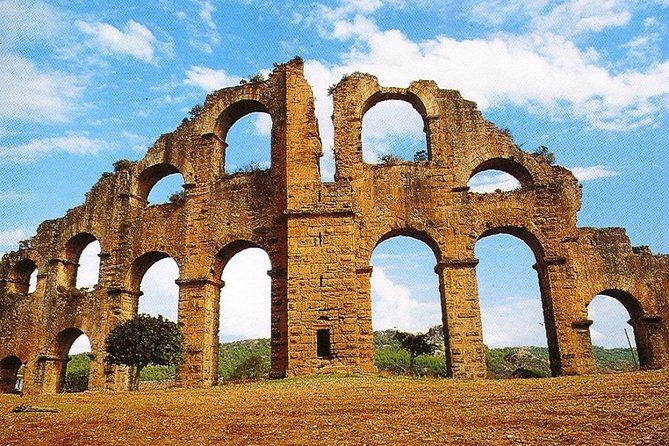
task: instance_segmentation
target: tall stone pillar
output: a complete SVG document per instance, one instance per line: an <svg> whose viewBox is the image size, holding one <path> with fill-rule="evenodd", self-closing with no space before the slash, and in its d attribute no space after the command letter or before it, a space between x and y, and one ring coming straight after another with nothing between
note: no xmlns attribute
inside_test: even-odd
<svg viewBox="0 0 669 446"><path fill-rule="evenodd" d="M94 389L102 388L108 390L128 390L130 386L130 369L124 366L108 365L104 363L104 359L106 352L103 346L95 352L95 356L91 364L91 369L89 377L89 388ZM136 315L138 311L138 301L143 292L135 292L122 288L112 287L107 290L110 306L110 310L105 329L105 339L114 327L123 321L130 319Z"/></svg>
<svg viewBox="0 0 669 446"><path fill-rule="evenodd" d="M288 365L288 317L287 319L288 306L286 298L287 276L285 268L275 268L267 272L271 279L271 337L270 341L271 349L271 363L270 378L282 378L286 376Z"/></svg>
<svg viewBox="0 0 669 446"><path fill-rule="evenodd" d="M591 322L587 318L587 311L583 308L574 308L574 294L578 292L576 280L577 274L566 258L562 257L548 257L538 260L536 268L539 275L539 280L552 376L571 375L581 375L597 372L590 340L589 329Z"/></svg>
<svg viewBox="0 0 669 446"><path fill-rule="evenodd" d="M223 281L204 278L199 279L185 279L176 281L180 288L179 297L179 324L183 332L185 345L184 364L177 369L177 382L183 387L206 387L218 383L218 355L219 345L218 334L220 305L220 291L223 285Z"/></svg>
<svg viewBox="0 0 669 446"><path fill-rule="evenodd" d="M646 314L633 318L628 322L633 328L637 346L637 350L640 367L644 369L660 369L669 365L669 358L665 343L662 335L661 316L657 315L650 315Z"/></svg>
<svg viewBox="0 0 669 446"><path fill-rule="evenodd" d="M374 344L372 318L371 285L371 275L374 268L370 265L367 267L355 269L358 292L358 302L357 306L358 318L359 340L358 344L360 360L360 370L364 373L376 373L378 370L374 363Z"/></svg>
<svg viewBox="0 0 669 446"><path fill-rule="evenodd" d="M448 259L438 263L434 269L439 278L446 357L447 375L451 377L468 379L485 378L487 374L483 341L481 320L475 267L478 263L478 259L466 259L460 260Z"/></svg>

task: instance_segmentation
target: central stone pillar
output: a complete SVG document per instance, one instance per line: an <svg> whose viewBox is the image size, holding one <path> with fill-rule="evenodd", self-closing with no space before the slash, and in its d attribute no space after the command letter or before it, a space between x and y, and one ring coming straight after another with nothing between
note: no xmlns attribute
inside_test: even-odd
<svg viewBox="0 0 669 446"><path fill-rule="evenodd" d="M220 305L220 291L223 285L222 281L205 278L176 280L180 288L179 297L179 325L183 333L185 346L183 365L177 369L177 384L186 387L207 387L218 383L218 356L219 346L218 333Z"/></svg>
<svg viewBox="0 0 669 446"><path fill-rule="evenodd" d="M462 260L448 259L438 263L435 268L439 281L445 344L447 375L451 377L468 379L485 378L487 374L483 341L481 320L476 275L477 259L466 259Z"/></svg>

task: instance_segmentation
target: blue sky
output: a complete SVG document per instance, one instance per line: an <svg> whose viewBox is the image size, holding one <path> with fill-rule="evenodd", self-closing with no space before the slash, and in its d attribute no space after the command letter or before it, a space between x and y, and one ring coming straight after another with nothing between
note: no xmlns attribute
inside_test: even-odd
<svg viewBox="0 0 669 446"><path fill-rule="evenodd" d="M509 130L526 151L544 144L556 154L558 163L572 169L583 185L583 205L578 217L580 226L625 226L634 245L649 245L653 251L669 253L669 184L667 174L669 163L669 1L568 0L559 2L539 0L486 1L376 0L321 2L224 1L202 0L129 2L113 9L101 1L0 1L0 252L15 249L17 241L29 237L42 220L59 217L82 202L85 193L117 159L139 159L160 134L174 130L192 107L214 89L238 84L241 79L299 55L305 60L305 73L314 90L325 155L322 161L323 180L332 179L330 100L325 91L345 74L360 70L377 75L383 85L406 86L413 79L435 79L441 88L459 89L465 98L476 101L486 118ZM520 320L503 316L538 300L530 253L522 243L501 238L480 241L477 251L486 343L545 343L541 331L530 339L521 338L513 327ZM371 262L375 264L374 323L414 330L425 329L436 308L430 252L397 240L399 247L379 246ZM390 102L373 108L365 117L365 158L371 162L388 151L412 153L425 142L412 109ZM240 167L251 162L268 165L268 121L262 116L251 116L235 126L228 163ZM254 337L267 332L269 299L258 289L228 311L244 308L257 316L258 324L248 326L248 315L222 323L223 338ZM399 250L427 273L408 276L393 260L392 250ZM261 253L244 253L237 271L267 270ZM152 286L164 293L167 266L164 272L145 279L147 312L159 308L147 297ZM619 334L626 315L612 316L616 307L605 303L598 319L608 320ZM516 285L499 287L508 282L502 270L510 263L510 277L527 276ZM541 327L540 315L523 318L522 325ZM163 188L166 195L179 187L179 178ZM505 179L492 176L478 181L494 185ZM410 319L400 310L388 315L388 308L409 308ZM250 283L267 283L261 271ZM606 345L613 334L604 335L597 342ZM608 327L595 325L593 331L606 333ZM174 309L176 298L165 299Z"/></svg>

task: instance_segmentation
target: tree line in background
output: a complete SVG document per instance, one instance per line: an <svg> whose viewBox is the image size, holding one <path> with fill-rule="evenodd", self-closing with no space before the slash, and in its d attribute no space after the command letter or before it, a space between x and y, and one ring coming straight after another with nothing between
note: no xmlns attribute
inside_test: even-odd
<svg viewBox="0 0 669 446"><path fill-rule="evenodd" d="M125 365L133 369L132 389L138 389L140 381L150 382L170 381L175 377L175 368L183 362L183 338L177 324L160 317L156 318L146 315L139 316L121 324L111 332L107 340L107 363ZM446 367L443 349L443 332L439 325L424 333L413 334L395 330L378 331L374 333L375 354L374 362L381 373L415 376L446 377ZM270 366L270 339L256 339L219 344L219 376L221 381L242 381L263 379L269 376ZM486 348L485 352L489 378L530 377L550 377L549 351L544 347L518 347ZM593 350L600 372L605 373L634 370L636 365L628 349L620 348L610 349L594 346ZM65 390L71 392L87 390L90 365L90 354L82 353L72 356L67 369Z"/></svg>

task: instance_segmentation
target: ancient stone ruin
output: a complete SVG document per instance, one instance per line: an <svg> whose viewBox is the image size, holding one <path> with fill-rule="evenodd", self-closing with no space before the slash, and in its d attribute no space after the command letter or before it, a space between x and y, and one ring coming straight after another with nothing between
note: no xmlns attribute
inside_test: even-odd
<svg viewBox="0 0 669 446"><path fill-rule="evenodd" d="M540 155L523 153L508 135L483 119L474 103L464 100L457 91L440 89L433 81L415 81L407 88L382 87L374 76L357 73L346 77L332 89L334 130L335 182L322 182L318 166L322 151L311 89L304 77L302 60L296 59L276 67L267 80L219 90L209 95L200 114L159 138L141 161L116 164L116 172L104 174L87 195L85 203L58 219L43 222L30 242L3 257L0 267L0 387L11 392L23 364L26 392L61 392L70 345L83 332L91 341L93 359L89 386L94 389L127 389L127 371L104 365L104 339L114 325L137 313L142 276L156 261L171 256L179 266L179 320L187 343L185 364L178 370L177 381L184 386L209 386L217 382L220 277L231 256L248 247L263 247L271 261L271 376L278 377L335 372L374 372L370 285L370 257L377 243L400 234L425 242L435 254L446 346L447 375L458 378L486 377L474 247L479 238L505 232L521 239L532 249L536 262L553 375L595 373L586 306L598 293L618 299L629 312L642 368L669 367L669 256L654 255L646 248L632 247L623 229L578 228L575 219L581 203L581 187L568 169L552 165ZM361 138L362 118L373 105L390 99L408 101L422 117L427 140L428 160L371 165L363 162ZM225 173L226 135L232 124L251 112L266 112L271 118L271 169L235 174ZM81 291L75 287L79 258L84 247L96 239L101 244L99 282L93 290ZM522 188L511 192L474 193L466 186L473 174L492 169L507 172L518 180ZM185 179L183 198L172 203L147 205L147 194L160 179L178 171ZM37 270L37 288L29 293L29 277Z"/></svg>

